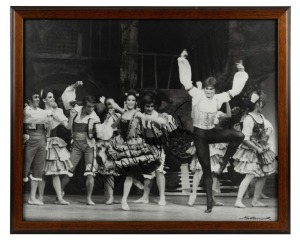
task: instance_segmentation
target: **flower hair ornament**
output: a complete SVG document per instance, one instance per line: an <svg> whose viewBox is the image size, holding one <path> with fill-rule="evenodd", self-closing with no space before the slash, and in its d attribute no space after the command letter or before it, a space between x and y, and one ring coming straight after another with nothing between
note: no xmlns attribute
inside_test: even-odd
<svg viewBox="0 0 300 242"><path fill-rule="evenodd" d="M139 97L139 93L135 92L136 91L131 91L130 94L133 94L137 97ZM129 92L125 92L124 95L127 97L129 94Z"/></svg>
<svg viewBox="0 0 300 242"><path fill-rule="evenodd" d="M44 92L42 88L40 92L40 97L44 96L43 95L43 91Z"/></svg>
<svg viewBox="0 0 300 242"><path fill-rule="evenodd" d="M263 92L261 92L258 96L258 94L254 92L255 93L252 93L250 101L253 104L257 103L255 102L259 102L261 103L261 107L264 107L265 106L267 97L265 93Z"/></svg>
<svg viewBox="0 0 300 242"><path fill-rule="evenodd" d="M253 104L257 102L259 99L260 98L258 94L256 93L252 93L250 101L252 102L250 103L254 103Z"/></svg>

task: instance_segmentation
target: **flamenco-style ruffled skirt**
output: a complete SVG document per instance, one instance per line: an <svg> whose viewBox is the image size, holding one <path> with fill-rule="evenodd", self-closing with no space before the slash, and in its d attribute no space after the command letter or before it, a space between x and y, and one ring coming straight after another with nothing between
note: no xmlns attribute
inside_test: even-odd
<svg viewBox="0 0 300 242"><path fill-rule="evenodd" d="M73 175L69 171L73 166L70 160L70 154L68 150L66 148L67 145L65 141L58 137L49 137L51 138L47 138L47 149L46 162L44 172L45 170L45 175L67 175L71 177Z"/></svg>
<svg viewBox="0 0 300 242"><path fill-rule="evenodd" d="M105 175L113 175L117 176L122 175L126 175L130 172L137 172L141 174L150 174L158 168L161 164L161 150L152 146L148 144L141 138L133 138L125 141L119 135L112 140L108 142L104 142L97 144L97 161L99 165L98 173Z"/></svg>
<svg viewBox="0 0 300 242"><path fill-rule="evenodd" d="M255 176L256 177L261 177L269 175L274 173L277 172L277 168L278 164L276 158L276 154L266 146L260 144L259 146L263 149L266 150L262 155L257 154L257 152L251 149L245 145L241 145L239 149L238 149L233 157L234 160L235 158L234 166L235 164L235 171L242 174L251 174Z"/></svg>

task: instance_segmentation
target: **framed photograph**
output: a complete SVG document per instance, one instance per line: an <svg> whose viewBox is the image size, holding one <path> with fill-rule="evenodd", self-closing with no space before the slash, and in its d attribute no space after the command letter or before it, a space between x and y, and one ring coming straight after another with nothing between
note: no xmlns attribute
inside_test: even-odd
<svg viewBox="0 0 300 242"><path fill-rule="evenodd" d="M11 7L12 86L11 141L11 233L290 233L290 101L289 57L290 29L290 7L188 7Z"/></svg>

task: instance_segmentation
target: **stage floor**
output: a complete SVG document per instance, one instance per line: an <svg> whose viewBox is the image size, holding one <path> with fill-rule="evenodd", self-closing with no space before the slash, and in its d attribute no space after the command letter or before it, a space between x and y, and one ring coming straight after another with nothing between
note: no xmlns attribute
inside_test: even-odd
<svg viewBox="0 0 300 242"><path fill-rule="evenodd" d="M262 208L250 207L251 199L244 199L244 204L248 207L243 209L234 207L235 197L218 197L218 199L224 202L225 206L213 208L213 212L209 214L204 213L206 200L205 196L198 196L195 205L192 207L187 206L188 196L167 196L167 206L157 206L158 197L151 197L149 204L137 204L131 203L139 197L130 195L129 200L130 211L123 211L120 204L121 196L115 196L115 203L112 205L104 205L104 196L93 196L93 201L97 204L94 206L87 206L85 202L85 196L81 195L67 195L63 198L72 203L66 206L54 204L55 196L45 196L44 200L45 206L35 206L24 203L24 220L29 221L277 221L277 199L273 199L275 198L260 200L270 206ZM29 196L25 194L24 198L26 202Z"/></svg>

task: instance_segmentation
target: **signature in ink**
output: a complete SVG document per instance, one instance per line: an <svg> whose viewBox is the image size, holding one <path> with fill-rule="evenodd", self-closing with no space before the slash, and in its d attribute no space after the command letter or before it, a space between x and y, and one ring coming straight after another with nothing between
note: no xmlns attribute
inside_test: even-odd
<svg viewBox="0 0 300 242"><path fill-rule="evenodd" d="M270 221L272 220L271 217L261 217L249 216L245 216L241 218L238 219L248 220L255 221Z"/></svg>
<svg viewBox="0 0 300 242"><path fill-rule="evenodd" d="M153 144L156 148L156 150L151 149L154 151L154 155L148 154L151 156L155 156L160 157L162 150L163 146L167 144L170 141L171 137L180 137L186 129L181 118L177 113L184 105L189 104L189 101L185 101L177 107L172 116L173 123L169 123L167 130L166 128L167 134L164 131L161 136L156 139L156 142ZM120 175L114 177L107 175L97 175L95 182L98 186L101 186L105 191L104 183L106 183L113 189L121 181L122 177L126 176L130 168L128 164L126 164L126 158L121 160L121 165L116 167L116 172ZM149 146L147 137L145 137L143 133L140 129L135 129L136 136L142 137L146 145ZM133 159L137 163L136 157L132 156L132 152L128 146L129 153L127 159ZM146 175L149 172L146 167L143 167L139 164ZM178 121L173 118L177 117Z"/></svg>

